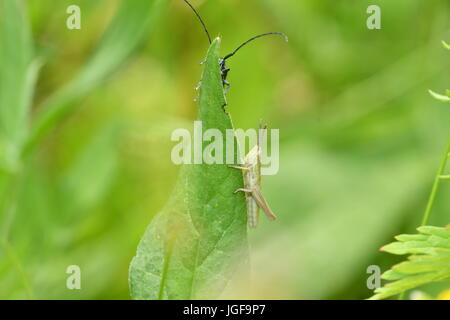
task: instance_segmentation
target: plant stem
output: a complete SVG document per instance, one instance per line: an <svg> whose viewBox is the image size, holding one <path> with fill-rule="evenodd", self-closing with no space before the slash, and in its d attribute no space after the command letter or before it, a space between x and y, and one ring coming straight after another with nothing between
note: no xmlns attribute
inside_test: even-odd
<svg viewBox="0 0 450 320"><path fill-rule="evenodd" d="M440 184L441 180L450 180L448 175L444 175L446 167L446 165L450 155L450 137L442 159L437 173L435 179L431 193L429 198L424 216L422 221L421 226L424 226L428 224L429 219L435 200ZM398 295L398 300L404 300L405 295L405 291Z"/></svg>
<svg viewBox="0 0 450 320"><path fill-rule="evenodd" d="M429 220L430 214L432 210L437 193L439 189L440 183L440 182L443 178L447 162L449 157L450 147L450 138L449 136L449 141L447 146L439 168L433 186L428 202L427 206L422 222L421 226L427 225Z"/></svg>

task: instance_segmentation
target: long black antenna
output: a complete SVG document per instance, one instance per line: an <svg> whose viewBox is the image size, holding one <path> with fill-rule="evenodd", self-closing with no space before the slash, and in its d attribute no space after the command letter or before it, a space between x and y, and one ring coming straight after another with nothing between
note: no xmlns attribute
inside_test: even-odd
<svg viewBox="0 0 450 320"><path fill-rule="evenodd" d="M252 41L261 37L272 35L279 35L284 37L286 41L288 41L288 37L285 33L279 32L271 32L269 33L261 34L254 37L248 40L239 46L236 50L224 57L224 61L225 60L233 56L243 47Z"/></svg>
<svg viewBox="0 0 450 320"><path fill-rule="evenodd" d="M200 16L193 6L186 0L183 1L192 9L202 25L207 36L210 44L212 43L212 41L209 33L207 29L205 24Z"/></svg>

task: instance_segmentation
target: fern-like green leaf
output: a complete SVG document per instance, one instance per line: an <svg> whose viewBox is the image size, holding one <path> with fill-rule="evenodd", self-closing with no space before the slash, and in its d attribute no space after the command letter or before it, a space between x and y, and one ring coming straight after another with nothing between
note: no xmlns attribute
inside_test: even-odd
<svg viewBox="0 0 450 320"><path fill-rule="evenodd" d="M443 281L450 280L450 225L444 228L429 226L418 227L419 234L411 235L400 235L395 237L398 241L384 246L381 250L392 254L401 255L410 255L407 260L396 265L382 275L382 279L392 281L384 286L375 290L375 295L369 299L375 300L388 298L401 293L407 290L432 282Z"/></svg>

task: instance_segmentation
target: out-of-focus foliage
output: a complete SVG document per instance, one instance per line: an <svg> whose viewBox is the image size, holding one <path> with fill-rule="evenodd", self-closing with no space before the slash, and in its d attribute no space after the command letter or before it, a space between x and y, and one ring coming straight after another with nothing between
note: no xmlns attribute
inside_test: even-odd
<svg viewBox="0 0 450 320"><path fill-rule="evenodd" d="M27 134L27 124L31 98L33 94L37 71L37 63L33 63L33 47L27 19L24 13L22 4L16 1L1 1L0 8L2 15L0 22L0 138L0 170L7 172L18 170L21 149Z"/></svg>
<svg viewBox="0 0 450 320"><path fill-rule="evenodd" d="M250 254L253 283L229 290L226 297L263 298L367 298L373 294L366 286L367 266L375 264L386 270L399 260L377 250L395 234L410 233L420 223L441 151L445 144L449 130L450 107L431 98L426 91L430 88L443 93L450 82L448 52L439 45L442 38L449 42L450 2L443 0L403 0L379 2L382 12L382 30L366 29L367 9L375 1L287 0L193 0L213 36L222 35L222 56L253 35L271 31L284 31L290 36L289 44L270 38L258 40L229 60L231 89L226 95L235 128L251 128L262 118L273 128L280 128L280 173L263 178L264 193L280 219L275 223L264 223L250 234ZM0 298L129 298L127 278L128 268L138 243L153 215L161 210L175 185L177 169L170 160L172 129L191 126L197 114L195 87L201 75L200 62L206 54L208 42L194 15L181 0L171 0L158 14L157 21L149 33L132 33L127 47L126 36L118 36L121 45L112 44L107 58L120 57L120 64L101 60L110 67L87 89L70 101L71 112L60 118L21 163L6 155L6 145L2 119L1 145L2 172L19 172L14 179L3 173L0 179L1 212L0 217ZM95 50L104 43L100 40L125 1L113 0L23 0L34 46L24 59L16 55L8 61L21 64L15 77L23 83L32 83L32 61L41 61L42 65L30 111L24 121L25 104L11 112L3 102L6 96L0 95L0 116L16 117L17 132L29 132L42 116L51 96L79 76ZM449 221L449 185L444 183L437 196L430 225L446 225ZM66 29L66 7L79 4L82 10L82 30ZM82 290L66 290L67 265L80 265L82 274ZM448 283L420 288L433 296L449 287ZM16 34L14 46L29 46L26 33ZM0 53L5 54L5 30L1 21ZM135 15L122 13L127 25L137 23ZM24 91L15 100L18 107L32 93ZM1 0L0 20L4 21L4 4L12 0ZM147 0L128 1L144 7Z"/></svg>
<svg viewBox="0 0 450 320"><path fill-rule="evenodd" d="M417 230L422 234L414 235L402 235L396 236L397 242L392 243L382 248L382 250L396 255L412 254L407 261L394 266L382 275L382 279L394 281L385 285L384 287L375 289L375 295L370 299L384 299L400 293L402 299L406 291L429 283L450 280L450 225L446 228L426 226L431 214L441 182L449 180L449 176L445 174L447 163L450 157L450 141L445 151L433 185L421 225ZM431 96L440 101L449 101L446 96L437 94L430 90ZM443 42L444 47L449 49L447 44Z"/></svg>
<svg viewBox="0 0 450 320"><path fill-rule="evenodd" d="M449 102L450 100L450 91L448 88L446 91L446 95L439 94L434 92L435 91L429 90L429 91L432 96L436 99L440 101L447 102ZM445 48L449 50L450 50L450 45L448 45L444 40L442 43L444 47Z"/></svg>
<svg viewBox="0 0 450 320"><path fill-rule="evenodd" d="M46 103L42 106L43 112L37 117L30 136L27 148L31 148L37 140L75 106L74 101L87 93L96 87L121 64L148 33L146 32L151 27L155 27L157 16L167 0L144 1L136 0L130 1L123 1L109 27L105 33L95 51L71 82L51 96Z"/></svg>

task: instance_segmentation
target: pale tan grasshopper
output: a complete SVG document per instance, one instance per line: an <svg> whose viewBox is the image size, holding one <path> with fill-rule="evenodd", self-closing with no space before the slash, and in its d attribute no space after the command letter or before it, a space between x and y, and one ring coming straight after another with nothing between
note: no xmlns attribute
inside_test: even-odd
<svg viewBox="0 0 450 320"><path fill-rule="evenodd" d="M250 228L256 228L258 224L259 213L259 209L262 209L268 218L273 221L277 218L270 208L267 202L261 192L261 150L263 135L267 131L267 126L262 127L262 122L260 122L257 143L244 158L243 166L228 166L231 168L242 170L244 179L244 188L237 189L234 193L243 192L245 193L247 208L247 214L248 224Z"/></svg>

